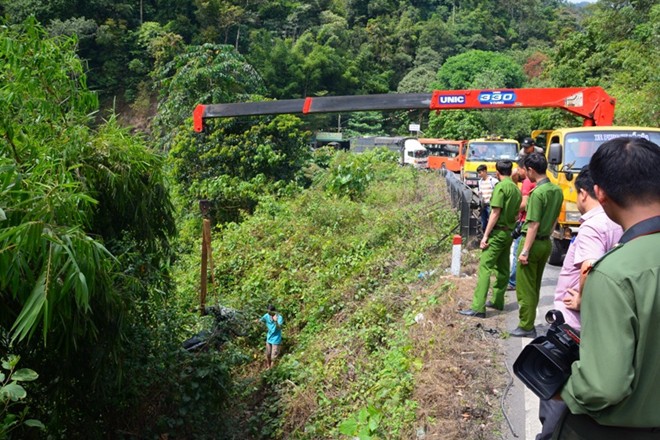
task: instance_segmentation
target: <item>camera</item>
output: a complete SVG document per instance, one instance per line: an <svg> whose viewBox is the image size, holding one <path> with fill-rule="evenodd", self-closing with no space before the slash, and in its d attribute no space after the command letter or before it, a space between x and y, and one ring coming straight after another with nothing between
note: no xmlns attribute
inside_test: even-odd
<svg viewBox="0 0 660 440"><path fill-rule="evenodd" d="M560 310L549 310L545 316L546 322L552 324L545 335L536 338L524 348L514 363L513 368L514 373L535 395L544 400L549 400L559 392L571 374L571 366L573 362L579 359L579 332L566 324Z"/></svg>
<svg viewBox="0 0 660 440"><path fill-rule="evenodd" d="M522 232L522 227L524 223L523 221L517 221L511 233L511 237L514 239L516 239L521 236Z"/></svg>

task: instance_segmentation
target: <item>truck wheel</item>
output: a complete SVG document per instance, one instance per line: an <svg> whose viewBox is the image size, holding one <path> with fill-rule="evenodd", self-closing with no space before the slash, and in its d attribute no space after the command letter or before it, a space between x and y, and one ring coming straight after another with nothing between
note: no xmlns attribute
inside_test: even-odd
<svg viewBox="0 0 660 440"><path fill-rule="evenodd" d="M555 266L561 266L565 257L570 241L561 239L552 238L552 247L551 254L548 261L549 264Z"/></svg>

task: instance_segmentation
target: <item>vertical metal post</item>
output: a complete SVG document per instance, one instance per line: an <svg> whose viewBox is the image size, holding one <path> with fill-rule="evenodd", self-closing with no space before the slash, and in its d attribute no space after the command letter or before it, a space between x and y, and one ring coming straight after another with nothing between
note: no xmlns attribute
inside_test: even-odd
<svg viewBox="0 0 660 440"><path fill-rule="evenodd" d="M200 314L205 316L205 306L207 294L208 270L208 251L210 247L210 220L208 217L208 213L210 206L209 200L200 200L199 204L203 219L202 230L201 268L200 302Z"/></svg>
<svg viewBox="0 0 660 440"><path fill-rule="evenodd" d="M455 276L460 276L461 261L462 239L461 235L456 234L453 238L452 254L451 267L451 274Z"/></svg>

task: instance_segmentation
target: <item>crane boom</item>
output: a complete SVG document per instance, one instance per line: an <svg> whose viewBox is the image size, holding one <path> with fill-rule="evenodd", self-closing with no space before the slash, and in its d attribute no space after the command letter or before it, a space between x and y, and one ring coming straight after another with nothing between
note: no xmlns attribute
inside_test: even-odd
<svg viewBox="0 0 660 440"><path fill-rule="evenodd" d="M429 94L384 94L352 96L309 97L301 99L280 100L257 102L214 104L199 104L193 112L194 131L203 132L205 119L211 118L293 113L292 114L326 113L354 111L400 110L425 109L439 111L443 110L511 108L561 108L583 118L583 126L604 125L612 125L616 100L608 95L601 87L578 87L574 88L540 88L461 90L437 90Z"/></svg>
<svg viewBox="0 0 660 440"><path fill-rule="evenodd" d="M198 105L194 111L194 125L195 131L203 131L203 121L208 118L263 115L272 114L296 114L327 113L353 111L365 111L415 109L430 109L432 94L426 94L382 94L349 96L309 97L302 99L280 100L257 102Z"/></svg>

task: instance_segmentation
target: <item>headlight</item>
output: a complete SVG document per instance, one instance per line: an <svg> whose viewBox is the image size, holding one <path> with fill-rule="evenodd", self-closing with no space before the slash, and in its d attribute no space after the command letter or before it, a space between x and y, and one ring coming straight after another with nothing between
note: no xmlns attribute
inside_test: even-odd
<svg viewBox="0 0 660 440"><path fill-rule="evenodd" d="M581 215L577 207L577 203L572 201L565 201L564 205L565 213L565 222L573 222L578 223Z"/></svg>
<svg viewBox="0 0 660 440"><path fill-rule="evenodd" d="M576 223L580 221L580 217L583 215L579 213L581 212L579 211L566 211L566 221L569 222L574 222Z"/></svg>

